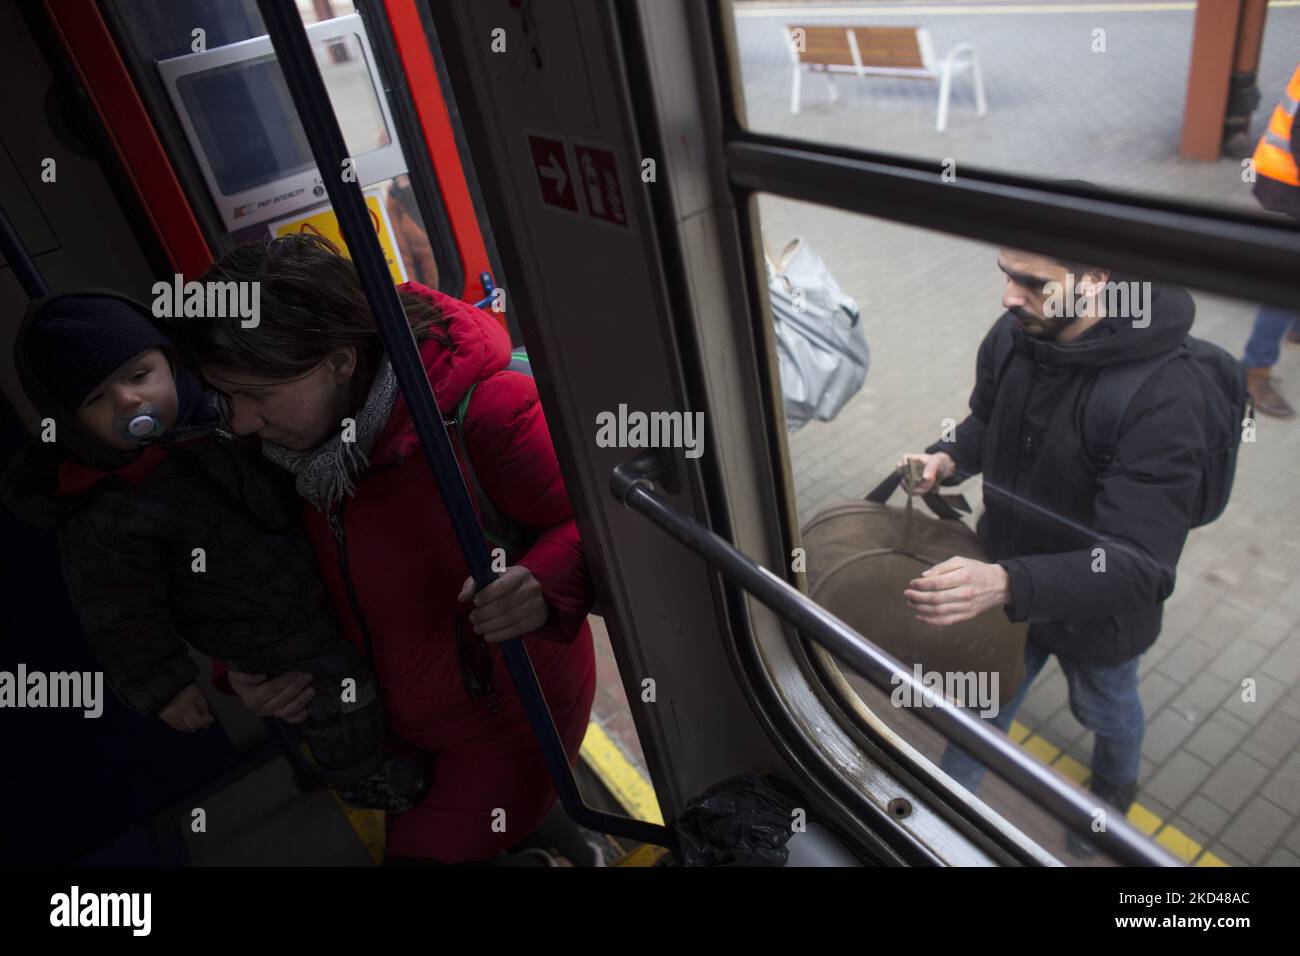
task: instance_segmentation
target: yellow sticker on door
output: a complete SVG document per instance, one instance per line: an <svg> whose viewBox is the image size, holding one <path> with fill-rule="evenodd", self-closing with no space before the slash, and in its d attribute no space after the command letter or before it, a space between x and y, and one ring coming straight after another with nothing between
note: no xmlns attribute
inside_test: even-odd
<svg viewBox="0 0 1300 956"><path fill-rule="evenodd" d="M299 233L316 234L330 241L347 257L348 253L337 218L331 206L325 205L301 215L271 223L269 227L273 236L278 237ZM407 281L407 276L380 191L371 189L364 194L367 207L386 260L391 275L395 284Z"/></svg>

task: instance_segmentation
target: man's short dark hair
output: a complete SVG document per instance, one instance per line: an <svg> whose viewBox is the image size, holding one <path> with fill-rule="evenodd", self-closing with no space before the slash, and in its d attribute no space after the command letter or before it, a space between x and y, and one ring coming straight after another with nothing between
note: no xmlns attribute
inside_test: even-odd
<svg viewBox="0 0 1300 956"><path fill-rule="evenodd" d="M1091 265L1074 260L1060 259L1055 260L1065 268L1067 272L1073 275L1076 280L1093 271L1110 271L1107 266Z"/></svg>

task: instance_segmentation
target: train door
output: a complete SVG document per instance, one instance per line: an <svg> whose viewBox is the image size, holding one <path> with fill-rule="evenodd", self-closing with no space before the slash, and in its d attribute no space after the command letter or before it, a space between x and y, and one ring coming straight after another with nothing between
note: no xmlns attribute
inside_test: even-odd
<svg viewBox="0 0 1300 956"><path fill-rule="evenodd" d="M1290 675L1295 636L1289 598L1262 618L1237 607L1258 628L1242 648L1228 649L1236 625L1225 619L1189 637L1199 618L1189 606L1171 617L1169 643L1216 661L1212 673L1160 672L1141 693L1149 708L1179 702L1161 718L1160 749L1141 756L1146 800L1100 829L1081 757L1052 744L1050 727L1017 725L1011 743L980 740L980 756L1013 785L964 786L946 771L945 745L968 731L926 710L892 708L890 690L910 679L837 632L814 604L784 587L802 585L799 526L835 493L861 496L916 440L966 416L965 392L985 321L960 327L962 350L948 346L975 290L998 299L998 247L1112 266L1199 290L1277 305L1295 301L1295 233L1241 207L1245 192L1220 202L1171 168L1158 190L1142 189L1154 173L1106 166L1102 184L1053 182L1053 167L1086 172L1086 151L1047 156L1007 148L1018 140L977 137L987 107L982 86L958 95L965 138L942 139L953 77L942 78L939 120L897 121L923 148L884 122L857 126L823 106L810 127L796 126L802 38L828 15L797 31L800 10L732 3L539 4L492 1L432 8L477 164L495 186L487 201L529 350L546 357L538 377L623 672L633 710L665 816L672 819L692 795L729 774L758 767L799 780L815 816L864 860L958 863L1134 862L1219 864L1254 826L1261 827L1254 852L1280 854L1286 771L1267 783L1293 739L1275 753L1266 742L1289 726L1293 684L1278 688L1265 708L1235 694L1265 678L1249 669L1267 657ZM791 231L811 233L845 274L876 275L898 298L872 300L875 328L910 359L876 376L870 397L819 450L788 432L761 233L766 226L778 248ZM1226 751L1170 751L1170 725L1196 724L1205 702L1225 709L1222 722L1244 736L1253 720L1273 724L1254 738L1256 787L1240 795ZM928 31L881 26L879 57L898 55L883 115L920 105L898 69L924 74L934 55ZM702 415L701 436L628 464L651 441L626 425L638 415ZM1213 310L1204 332L1231 350L1243 309ZM1069 729L1064 676L1057 676L1056 700L1036 704ZM1137 141L1149 128L1138 118L1102 127ZM1095 845L1074 851L1065 829L1089 834ZM992 22L937 14L935 20L975 28ZM866 116L867 87L853 87L855 108ZM1206 543L1194 568L1203 571L1216 545ZM938 288L948 295L938 307L923 294ZM844 71L871 80L850 58ZM880 9L882 19L918 11ZM940 355L954 368L935 373Z"/></svg>
<svg viewBox="0 0 1300 956"><path fill-rule="evenodd" d="M798 781L817 829L829 827L839 840L813 842L833 859L984 861L990 859L839 727L807 665L806 654L778 615L711 573L709 565L620 504L610 493L611 473L639 451L627 422L653 413L703 421L691 447L661 448L672 508L698 520L768 568L786 566L782 494L776 480L761 357L766 351L747 318L753 301L717 143L720 127L712 76L696 64L701 24L684 5L519 5L504 2L434 8L434 17L479 170L497 184L487 202L529 351L543 357L537 376L632 708L664 819L675 819L701 791L734 774L761 769ZM829 748L839 764L827 768L822 748Z"/></svg>

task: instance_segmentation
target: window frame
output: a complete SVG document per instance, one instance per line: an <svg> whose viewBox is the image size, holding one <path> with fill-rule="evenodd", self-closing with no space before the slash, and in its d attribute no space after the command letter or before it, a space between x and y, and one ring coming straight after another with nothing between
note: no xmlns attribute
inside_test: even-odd
<svg viewBox="0 0 1300 956"><path fill-rule="evenodd" d="M780 453L771 474L780 505L780 535L787 555L799 539L792 472L780 404L757 209L758 194L805 202L983 242L1087 261L1101 257L1118 268L1217 294L1288 307L1300 300L1300 230L1244 212L1097 187L1091 189L963 165L955 182L943 181L943 163L755 132L747 127L732 0L712 0L701 15L716 72L723 171L732 194L741 234L754 339L768 344L768 354L757 356L768 402L764 410L769 448ZM1041 865L1043 853L1017 825L918 762L903 738L878 720L869 720L828 654L801 636L794 642L807 678L846 734L892 773L935 800L932 807L994 859ZM751 676L750 690L767 698L770 714L780 695L765 693L765 667L743 599L730 602L750 639L737 641L737 650ZM784 577L807 593L787 562ZM786 740L791 749L806 750L796 733ZM822 762L834 756L813 744ZM1062 235L1060 222L1071 222L1071 233Z"/></svg>

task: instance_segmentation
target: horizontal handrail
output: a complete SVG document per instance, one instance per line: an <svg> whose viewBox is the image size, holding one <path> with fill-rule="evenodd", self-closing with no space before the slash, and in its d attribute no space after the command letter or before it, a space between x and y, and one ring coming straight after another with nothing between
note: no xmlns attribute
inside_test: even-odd
<svg viewBox="0 0 1300 956"><path fill-rule="evenodd" d="M654 452L641 454L612 470L610 490L623 505L642 514L797 629L800 634L828 650L882 690L892 692L901 682L909 686L913 701L922 700L919 716L1046 810L1122 862L1148 866L1177 866L1181 864L1121 818L1107 820L1104 831L1091 830L1095 799L1090 799L998 732L945 699L917 678L903 665L824 608L698 522L674 509L654 485L662 459Z"/></svg>

